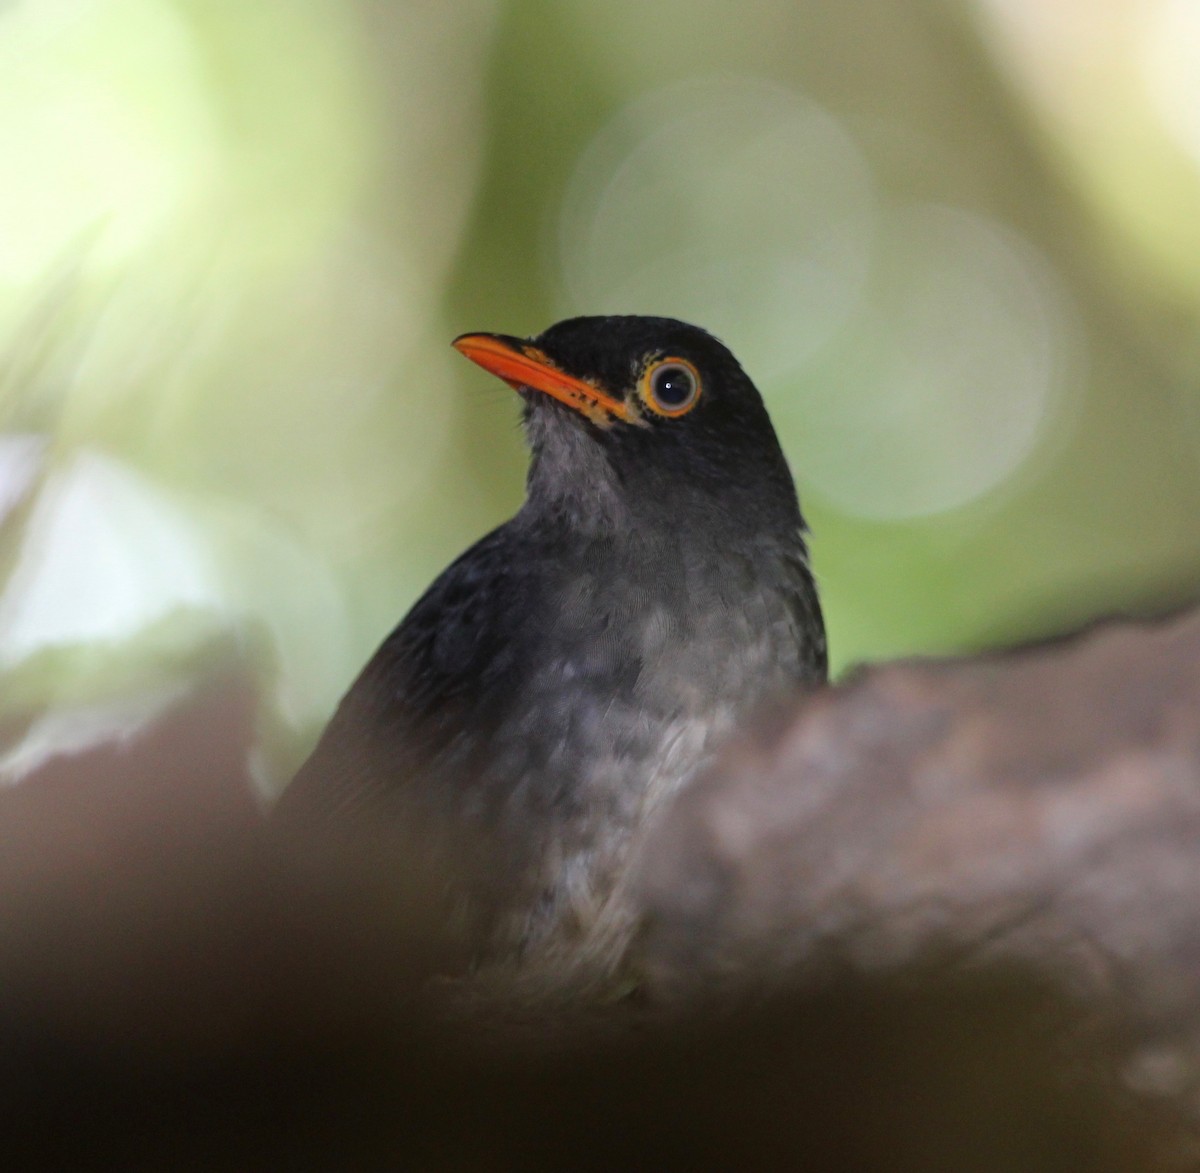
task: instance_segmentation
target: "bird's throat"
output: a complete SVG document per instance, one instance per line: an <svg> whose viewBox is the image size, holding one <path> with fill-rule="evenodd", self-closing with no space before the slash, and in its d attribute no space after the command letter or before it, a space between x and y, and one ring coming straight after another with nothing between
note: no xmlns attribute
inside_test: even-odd
<svg viewBox="0 0 1200 1173"><path fill-rule="evenodd" d="M628 525L628 510L620 475L611 462L606 448L586 432L586 426L566 408L552 402L533 402L528 405L524 424L531 455L526 485L527 500L524 511L543 518L558 520L572 528L588 531L616 530Z"/></svg>

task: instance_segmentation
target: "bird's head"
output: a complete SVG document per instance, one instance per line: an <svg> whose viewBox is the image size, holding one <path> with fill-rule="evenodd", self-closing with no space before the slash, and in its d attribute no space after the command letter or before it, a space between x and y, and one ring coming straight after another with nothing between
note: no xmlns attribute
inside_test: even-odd
<svg viewBox="0 0 1200 1173"><path fill-rule="evenodd" d="M707 516L706 528L799 530L801 523L793 483L760 394L730 351L706 331L675 319L641 316L568 318L531 339L480 333L462 335L453 343L462 354L515 387L525 401L525 425L533 455L528 482L531 506L564 511L581 523L656 516L666 524L686 524L693 510Z"/></svg>

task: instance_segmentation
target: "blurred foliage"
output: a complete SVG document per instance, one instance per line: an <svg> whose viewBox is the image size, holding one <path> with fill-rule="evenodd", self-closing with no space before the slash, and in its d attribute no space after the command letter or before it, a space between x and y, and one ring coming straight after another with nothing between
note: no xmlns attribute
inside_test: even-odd
<svg viewBox="0 0 1200 1173"><path fill-rule="evenodd" d="M532 333L573 312L655 312L690 318L724 338L761 385L797 474L826 606L835 663L994 646L1056 630L1106 612L1155 609L1194 595L1200 567L1200 15L1192 0L985 0L904 4L682 4L297 0L247 5L190 0L20 0L0 8L0 443L0 659L5 715L145 688L221 632L249 642L299 748L377 642L448 559L519 504L524 463L512 396L449 351L449 339L469 329Z"/></svg>

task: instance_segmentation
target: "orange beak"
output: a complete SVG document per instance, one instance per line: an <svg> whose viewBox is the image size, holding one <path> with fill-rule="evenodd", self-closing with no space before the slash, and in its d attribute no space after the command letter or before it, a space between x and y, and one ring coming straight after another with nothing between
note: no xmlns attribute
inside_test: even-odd
<svg viewBox="0 0 1200 1173"><path fill-rule="evenodd" d="M547 394L582 414L599 426L608 426L615 418L627 422L636 422L625 403L585 380L572 376L561 370L540 350L516 338L496 334L474 333L461 335L453 341L453 346L469 359L517 389L530 388Z"/></svg>

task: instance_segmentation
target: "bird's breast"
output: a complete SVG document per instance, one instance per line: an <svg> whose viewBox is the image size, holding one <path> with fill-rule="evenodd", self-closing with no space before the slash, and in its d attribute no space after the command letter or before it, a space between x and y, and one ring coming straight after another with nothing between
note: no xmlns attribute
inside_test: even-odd
<svg viewBox="0 0 1200 1173"><path fill-rule="evenodd" d="M635 828L698 771L743 717L766 697L795 685L802 675L802 656L783 601L744 595L733 604L714 591L688 593L682 576L662 586L585 579L557 597L557 607L525 642L536 670L516 669L493 724L493 746L487 757L494 818L521 834L534 827L561 850L605 853L606 847L626 840Z"/></svg>
<svg viewBox="0 0 1200 1173"><path fill-rule="evenodd" d="M408 769L419 797L457 825L473 826L496 851L511 917L497 928L497 949L530 948L573 927L601 923L620 891L631 850L661 808L703 768L744 717L765 698L815 676L811 633L795 597L812 586L805 567L715 549L695 550L674 539L634 548L612 540L524 546L524 534L501 530L449 573L412 612L378 662L379 689Z"/></svg>

